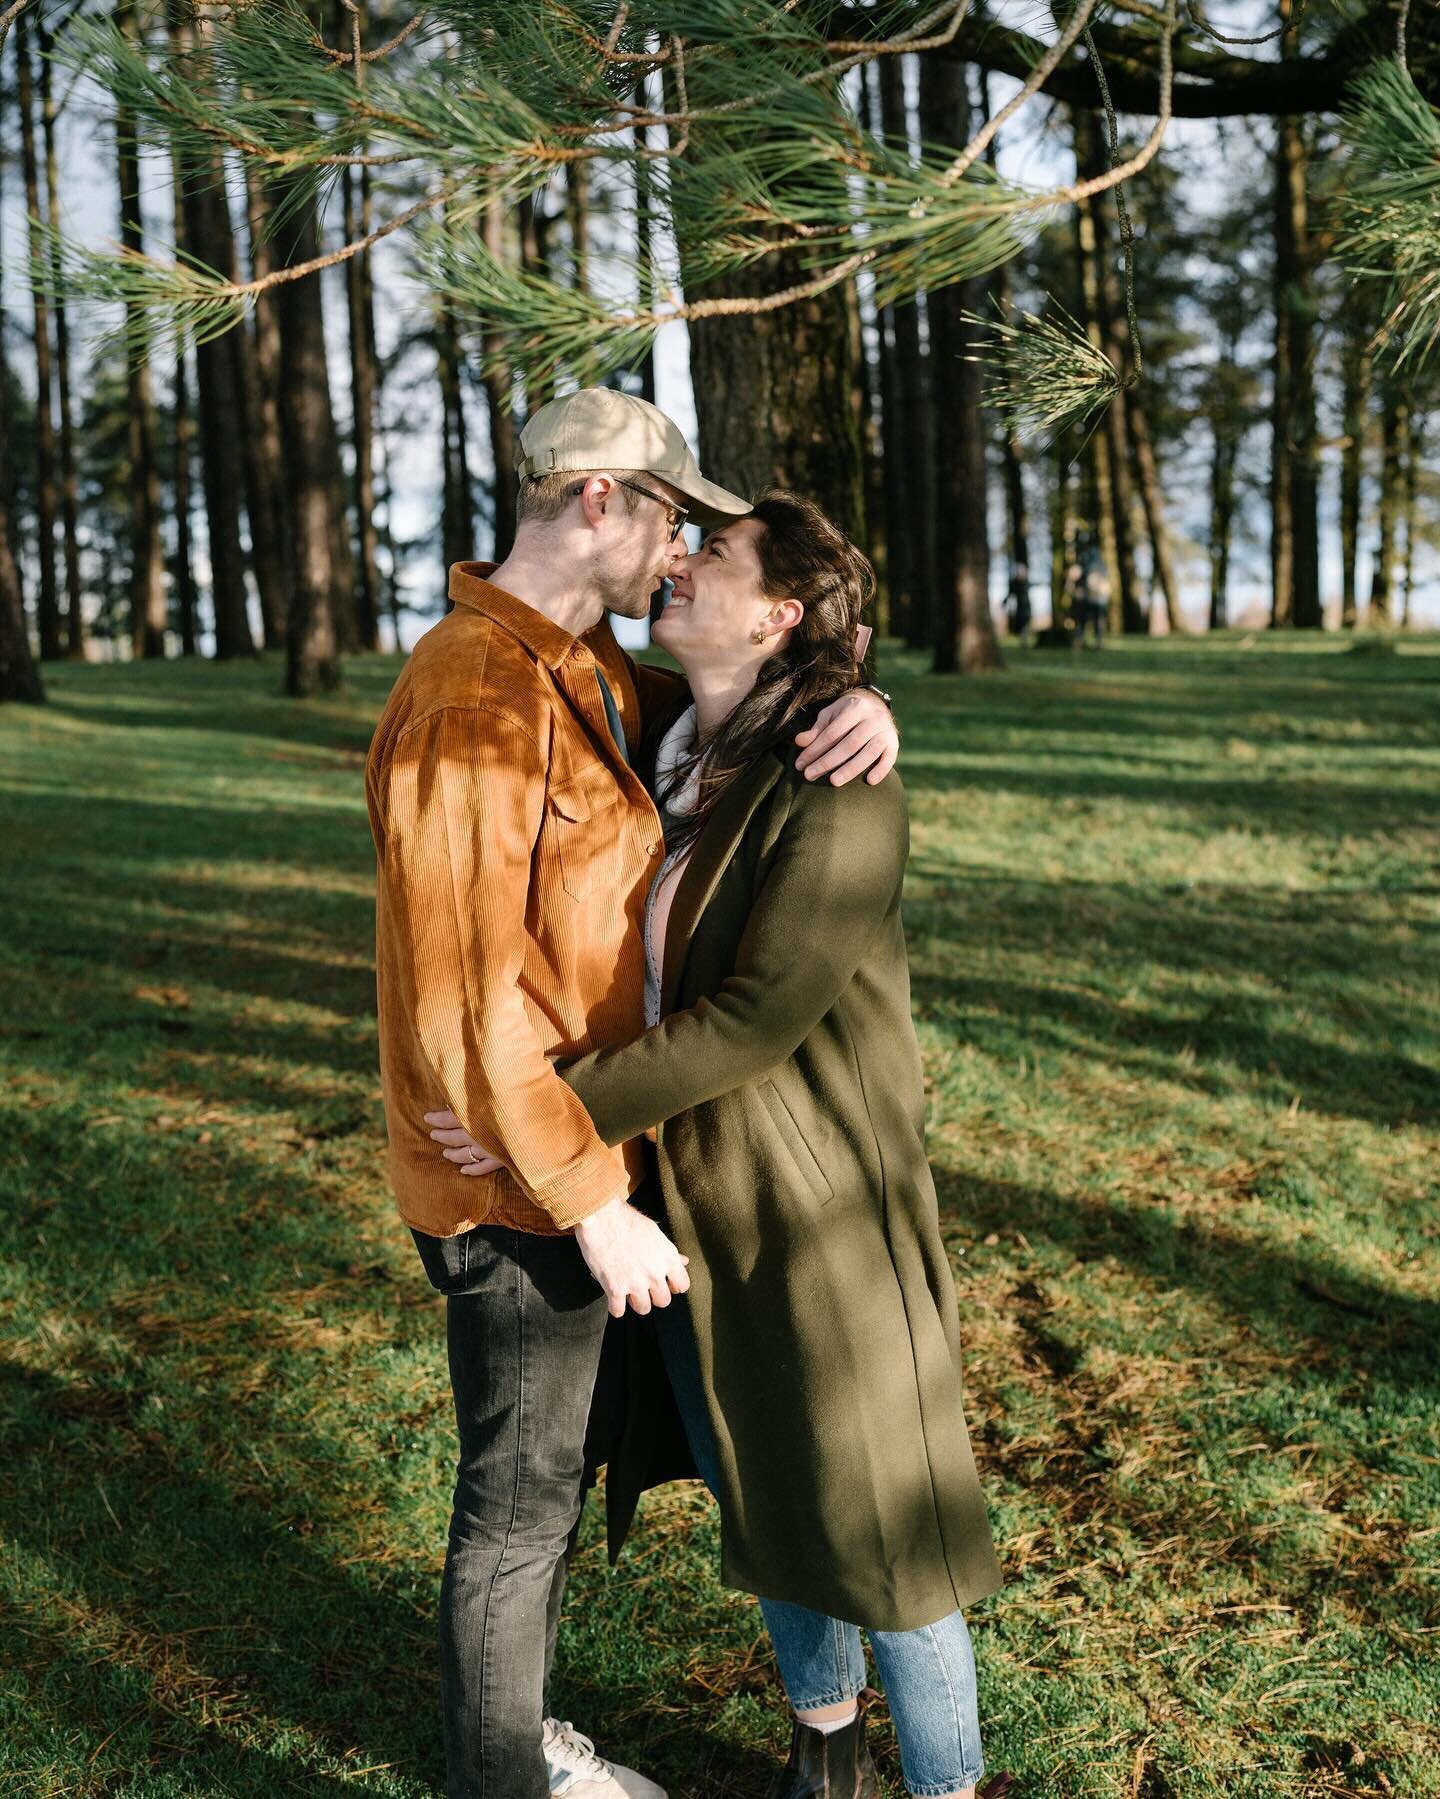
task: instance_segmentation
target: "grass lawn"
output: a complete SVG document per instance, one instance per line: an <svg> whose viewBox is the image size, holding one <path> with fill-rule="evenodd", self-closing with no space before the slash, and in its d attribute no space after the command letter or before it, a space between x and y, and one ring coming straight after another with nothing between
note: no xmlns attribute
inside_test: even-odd
<svg viewBox="0 0 1440 1799"><path fill-rule="evenodd" d="M1009 1585L973 1611L989 1765L1019 1771L1027 1799L1440 1794L1440 1245L1440 638L1414 639L1398 655L1228 637L1108 646L1101 656L1014 655L1003 677L942 683L890 651L914 824L908 921L938 1177L965 1320L970 1414ZM0 715L0 1431L0 1795L429 1795L441 1785L433 1620L452 1457L441 1314L385 1191L371 977L371 858L360 776L370 728L398 662L353 662L346 695L300 706L280 698L277 666L56 667L48 707ZM698 1487L653 1496L618 1571L608 1572L592 1505L561 1646L560 1710L684 1799L763 1794L787 1730L754 1603L717 1585L714 1517ZM892 1738L881 1720L887 1790L901 1792Z"/></svg>

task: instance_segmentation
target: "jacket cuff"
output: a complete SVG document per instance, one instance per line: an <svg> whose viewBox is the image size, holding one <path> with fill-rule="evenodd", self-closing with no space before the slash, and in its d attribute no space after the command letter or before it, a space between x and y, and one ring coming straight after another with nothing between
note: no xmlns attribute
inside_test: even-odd
<svg viewBox="0 0 1440 1799"><path fill-rule="evenodd" d="M545 1211L560 1230L568 1230L615 1199L629 1197L632 1183L621 1152L602 1146L531 1192L532 1200Z"/></svg>

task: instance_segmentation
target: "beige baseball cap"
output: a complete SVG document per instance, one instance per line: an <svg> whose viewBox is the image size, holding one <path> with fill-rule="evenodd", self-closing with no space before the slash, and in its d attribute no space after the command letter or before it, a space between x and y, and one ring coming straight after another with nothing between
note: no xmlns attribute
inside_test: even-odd
<svg viewBox="0 0 1440 1799"><path fill-rule="evenodd" d="M529 419L521 435L520 479L568 471L618 469L643 470L665 481L683 495L692 521L707 527L720 526L753 510L749 502L703 478L679 426L657 407L640 398L605 387L589 387L548 402Z"/></svg>

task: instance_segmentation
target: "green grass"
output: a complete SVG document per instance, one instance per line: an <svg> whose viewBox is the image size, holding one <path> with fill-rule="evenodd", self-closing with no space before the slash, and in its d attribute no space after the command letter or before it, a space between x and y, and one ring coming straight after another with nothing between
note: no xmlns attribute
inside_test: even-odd
<svg viewBox="0 0 1440 1799"><path fill-rule="evenodd" d="M1440 1066L1440 639L1417 639L1396 655L1234 638L1115 645L1099 657L1014 656L1002 678L940 683L891 652L915 828L910 901L916 1008L932 1091L932 1144L965 1319L970 1412L1009 1585L973 1612L989 1763L1023 1774L1027 1799L1440 1793L1440 1358L1436 1333ZM371 978L371 859L360 776L368 733L397 663L355 662L344 697L292 705L272 666L54 669L49 708L0 716L0 1327L4 1371L0 1484L0 1795L429 1794L440 1781L433 1615L452 1456L440 1314L384 1188ZM709 1502L684 1486L652 1498L619 1570L607 1572L592 1509L572 1588L559 1678L563 1712L686 1799L763 1793L786 1726L752 1602L718 1587Z"/></svg>

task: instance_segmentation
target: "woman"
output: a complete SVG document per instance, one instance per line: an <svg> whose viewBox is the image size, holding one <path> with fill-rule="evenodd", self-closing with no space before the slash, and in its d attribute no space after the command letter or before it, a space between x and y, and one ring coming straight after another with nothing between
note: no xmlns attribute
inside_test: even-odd
<svg viewBox="0 0 1440 1799"><path fill-rule="evenodd" d="M663 734L653 781L668 850L647 907L648 1032L635 1042L591 1053L565 1070L604 1139L615 1144L653 1129L666 1223L689 1263L690 1293L653 1317L696 1466L721 1505L723 1578L759 1596L796 1721L790 1759L774 1799L877 1793L858 1704L866 1675L859 1627L868 1631L898 1734L907 1788L925 1799L969 1799L983 1771L973 1657L962 1609L1001 1584L963 1419L957 1305L923 1144L923 1088L899 906L909 833L900 782L808 783L783 752L797 725L856 680L859 616L874 587L869 562L808 500L773 491L673 570L673 595L653 634L685 670L694 704ZM452 1161L467 1163L470 1140L442 1131Z"/></svg>

